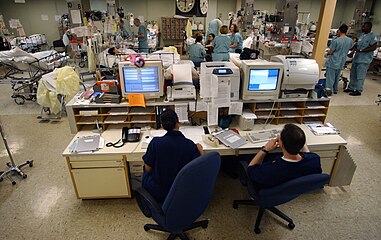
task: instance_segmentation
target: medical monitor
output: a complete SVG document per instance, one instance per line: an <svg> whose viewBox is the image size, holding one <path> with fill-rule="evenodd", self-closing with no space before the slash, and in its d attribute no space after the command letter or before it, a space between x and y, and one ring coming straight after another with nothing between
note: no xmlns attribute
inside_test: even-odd
<svg viewBox="0 0 381 240"><path fill-rule="evenodd" d="M283 71L283 65L280 63L270 62L262 60L243 60L242 63L242 68L243 72L241 90L241 96L243 100L271 100L278 99L279 95L280 87Z"/></svg>
<svg viewBox="0 0 381 240"><path fill-rule="evenodd" d="M128 94L143 94L146 99L153 99L160 98L163 94L163 87L164 81L162 63L161 61L146 61L143 67L137 67L134 63L128 62L119 62L119 74L121 86L122 94L124 97L128 97Z"/></svg>

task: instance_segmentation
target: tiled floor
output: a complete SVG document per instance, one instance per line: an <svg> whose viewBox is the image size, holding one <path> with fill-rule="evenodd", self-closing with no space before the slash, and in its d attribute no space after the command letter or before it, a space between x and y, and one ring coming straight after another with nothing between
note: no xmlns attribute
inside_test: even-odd
<svg viewBox="0 0 381 240"><path fill-rule="evenodd" d="M248 197L245 187L240 186L238 181L223 174L219 175L214 195L209 207L203 216L211 220L208 229L197 229L190 232L191 239L381 239L381 233L381 146L381 107L375 104L377 94L381 92L381 78L368 75L363 96L351 97L341 91L332 97L328 120L341 130L343 138L347 139L349 151L357 163L357 169L351 185L344 187L326 187L322 190L304 195L280 208L294 219L296 227L293 231L288 230L281 221L269 214L265 214L261 226L263 232L259 235L253 234L253 226L257 212L256 207L241 207L237 210L232 209L232 200ZM28 178L23 180L17 179L17 184L13 187L7 179L0 183L0 239L166 239L166 234L155 232L144 232L143 227L144 223L153 222L142 215L133 199L103 200L92 200L82 201L76 199L66 164L61 154L73 136L69 131L67 118L57 123L40 123L36 117L39 113L39 106L30 102L23 106L16 105L10 97L11 92L8 85L0 85L0 118L16 161L21 162L27 159L34 159L35 163L33 168L25 167ZM4 146L0 140L0 169L4 169L8 159Z"/></svg>

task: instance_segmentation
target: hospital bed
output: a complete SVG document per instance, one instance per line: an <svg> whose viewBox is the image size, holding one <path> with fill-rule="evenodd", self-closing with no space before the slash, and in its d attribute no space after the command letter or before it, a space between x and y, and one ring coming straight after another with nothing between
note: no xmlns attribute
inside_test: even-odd
<svg viewBox="0 0 381 240"><path fill-rule="evenodd" d="M58 53L53 50L34 53L29 53L17 47L11 50L0 52L0 63L3 67L3 71L0 75L0 83L10 83L12 87L13 93L12 98L14 98L16 103L20 105L24 104L26 100L36 101L36 92L39 79L40 81L41 76L52 71L58 67L64 66L69 58L63 53Z"/></svg>

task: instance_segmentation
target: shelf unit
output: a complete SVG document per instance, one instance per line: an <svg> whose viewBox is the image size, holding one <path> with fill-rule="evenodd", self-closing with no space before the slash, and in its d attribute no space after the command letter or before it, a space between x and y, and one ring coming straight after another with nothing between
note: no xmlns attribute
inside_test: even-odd
<svg viewBox="0 0 381 240"><path fill-rule="evenodd" d="M244 108L248 108L258 116L256 123L261 123L270 122L274 124L295 123L318 122L324 123L327 115L329 104L329 99L291 99L293 100L285 99L280 99L276 101L246 103Z"/></svg>
<svg viewBox="0 0 381 240"><path fill-rule="evenodd" d="M156 106L147 106L146 108L140 107L134 107L119 105L112 106L107 105L101 106L88 106L90 105L82 106L80 105L76 107L72 107L71 115L73 115L72 119L74 119L73 127L71 123L72 132L76 132L82 130L84 126L89 126L95 129L97 124L105 130L111 125L118 125L122 127L127 126L127 127L140 126L149 126L156 127Z"/></svg>
<svg viewBox="0 0 381 240"><path fill-rule="evenodd" d="M127 126L127 127L138 126L142 127L149 126L155 128L157 127L157 115L158 109L164 106L172 107L177 104L188 103L188 100L171 102L166 103L160 100L155 102L147 103L146 108L140 107L131 107L125 102L118 104L111 103L99 104L75 104L76 99L72 99L66 106L70 126L72 134L85 129L89 130L97 128L97 122L105 131L109 126L114 125L122 127ZM244 101L244 109L248 108L257 115L258 119L254 120L256 124L270 123L273 124L298 123L319 122L324 123L326 118L329 106L329 99L313 99L301 98L299 99L280 99L273 101ZM192 113L193 118L198 117L206 119L206 112L199 112L196 114ZM227 114L227 108L225 108L224 113Z"/></svg>

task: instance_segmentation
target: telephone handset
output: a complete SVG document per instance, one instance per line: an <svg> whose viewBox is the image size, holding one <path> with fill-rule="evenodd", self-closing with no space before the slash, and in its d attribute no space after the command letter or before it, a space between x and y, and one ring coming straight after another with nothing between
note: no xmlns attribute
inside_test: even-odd
<svg viewBox="0 0 381 240"><path fill-rule="evenodd" d="M217 138L210 134L205 134L207 135L203 135L202 138L203 142L208 145L212 147L218 147L219 145L219 140Z"/></svg>
<svg viewBox="0 0 381 240"><path fill-rule="evenodd" d="M125 142L136 142L140 141L141 132L141 128L139 127L134 127L130 128L126 127L123 127L122 132L122 141Z"/></svg>

